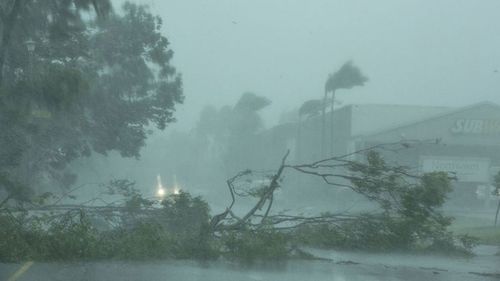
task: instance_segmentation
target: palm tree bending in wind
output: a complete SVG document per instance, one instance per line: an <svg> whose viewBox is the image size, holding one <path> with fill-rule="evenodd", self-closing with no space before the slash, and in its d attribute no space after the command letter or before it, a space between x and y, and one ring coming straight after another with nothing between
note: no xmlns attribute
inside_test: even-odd
<svg viewBox="0 0 500 281"><path fill-rule="evenodd" d="M368 78L362 74L360 69L353 65L352 61L348 61L336 72L329 75L325 84L322 113L322 117L321 150L323 156L325 156L325 143L326 119L325 115L326 111L326 106L328 97L328 93L332 92L332 96L330 106L331 123L330 126L330 140L332 148L332 153L334 148L333 139L334 130L333 127L333 116L335 97L336 90L341 89L350 89L356 86L363 86L366 81L368 81Z"/></svg>

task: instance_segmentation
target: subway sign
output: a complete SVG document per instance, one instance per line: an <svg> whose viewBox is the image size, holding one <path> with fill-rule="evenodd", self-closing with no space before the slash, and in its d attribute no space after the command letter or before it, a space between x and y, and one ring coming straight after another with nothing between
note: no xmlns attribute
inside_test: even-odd
<svg viewBox="0 0 500 281"><path fill-rule="evenodd" d="M494 119L457 119L451 129L451 132L455 134L472 134L483 135L500 134L500 120Z"/></svg>

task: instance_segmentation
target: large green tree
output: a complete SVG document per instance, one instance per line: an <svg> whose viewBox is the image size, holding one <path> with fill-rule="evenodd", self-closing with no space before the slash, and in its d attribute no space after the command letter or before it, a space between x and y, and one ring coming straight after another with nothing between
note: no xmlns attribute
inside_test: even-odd
<svg viewBox="0 0 500 281"><path fill-rule="evenodd" d="M4 66L12 65L12 60L8 63L8 58L12 56L15 51L16 41L24 38L30 32L35 32L40 35L49 36L53 39L57 37L67 39L75 31L84 27L81 12L93 9L97 18L103 18L111 12L111 4L110 0L65 0L47 1L25 0L4 0L0 4L0 86L4 81L3 77L4 71Z"/></svg>
<svg viewBox="0 0 500 281"><path fill-rule="evenodd" d="M66 170L67 164L76 158L90 155L92 151L103 154L115 150L127 157L138 157L150 129L154 126L163 130L168 123L174 121L173 113L177 104L183 101L181 77L170 63L173 53L166 38L161 34L162 20L152 15L145 7L127 3L120 15L113 13L104 1L75 1L11 1L17 10L17 24L12 29L7 50L8 58L3 61L3 81L0 87L0 117L2 134L0 138L0 189L17 191L23 188L8 188L15 184L28 189L43 182L57 182L67 186L75 179ZM92 7L102 16L106 9L106 17L82 17L82 11ZM34 43L36 47L31 53L26 47L26 42Z"/></svg>
<svg viewBox="0 0 500 281"><path fill-rule="evenodd" d="M225 169L228 176L236 171L246 168L253 161L249 160L256 156L252 149L258 142L258 134L263 130L264 126L260 113L261 110L270 105L271 101L265 97L249 92L242 94L234 106L224 106L218 110L209 106L205 107L201 113L196 129L196 135L198 139L198 145L195 149L205 148L211 157L212 162L220 161L224 163Z"/></svg>

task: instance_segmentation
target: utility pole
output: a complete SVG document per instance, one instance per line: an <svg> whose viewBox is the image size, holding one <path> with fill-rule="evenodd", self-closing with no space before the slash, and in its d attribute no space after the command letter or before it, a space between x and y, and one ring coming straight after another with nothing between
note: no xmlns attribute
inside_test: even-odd
<svg viewBox="0 0 500 281"><path fill-rule="evenodd" d="M33 77L34 79L33 66L33 59L36 43L32 39L28 39L25 43L27 50L29 54L29 77L30 91L31 91L28 102L28 105L31 123L30 125L34 127L32 116L33 104L34 88ZM32 167L33 159L33 132L28 132L28 138L27 136L28 143L26 165L26 183L29 188L33 188L32 183L33 185L33 171Z"/></svg>

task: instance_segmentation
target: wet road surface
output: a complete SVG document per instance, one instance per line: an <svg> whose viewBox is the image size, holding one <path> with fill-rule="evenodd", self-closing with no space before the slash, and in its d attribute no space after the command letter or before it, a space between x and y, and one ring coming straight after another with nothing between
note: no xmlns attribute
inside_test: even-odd
<svg viewBox="0 0 500 281"><path fill-rule="evenodd" d="M310 280L320 281L325 280L341 281L346 280L362 281L421 280L431 281L436 280L464 281L485 280L500 280L500 256L495 256L496 248L488 247L478 248L478 255L471 259L421 255L414 255L374 254L312 250L316 255L332 259L328 261L300 261L296 260L279 263L260 262L250 266L244 266L228 261L207 262L185 261L112 262L106 261L99 262L35 263L15 281L69 280L75 281L152 280L224 281L269 280L285 280L289 281ZM23 266L19 264L0 264L0 280L6 280Z"/></svg>

